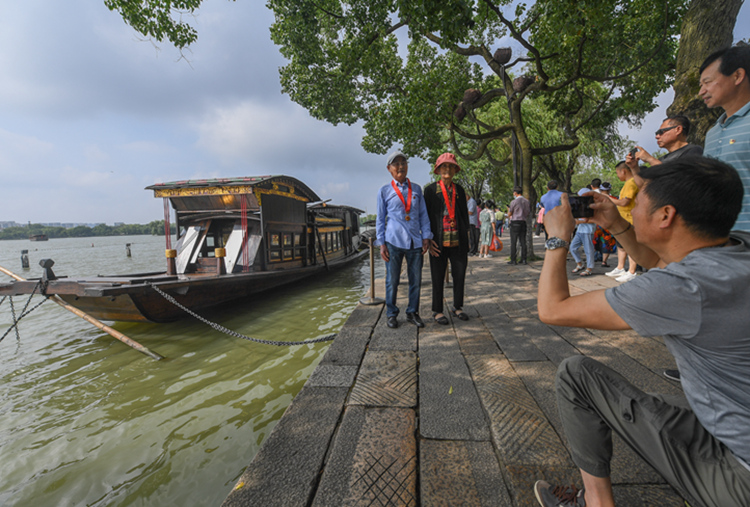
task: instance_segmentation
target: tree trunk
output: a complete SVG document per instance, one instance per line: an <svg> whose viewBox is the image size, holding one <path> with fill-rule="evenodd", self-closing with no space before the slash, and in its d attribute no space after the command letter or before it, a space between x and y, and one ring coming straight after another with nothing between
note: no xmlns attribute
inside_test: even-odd
<svg viewBox="0 0 750 507"><path fill-rule="evenodd" d="M518 127L516 132L521 154L522 164L521 169L523 194L529 201L531 208L529 220L527 220L527 258L530 259L534 258L533 237L533 225L535 221L530 218L534 216L535 195L532 183L532 177L533 159L531 142L526 134L521 120L520 109L520 102L518 102L518 111L515 117L515 121Z"/></svg>
<svg viewBox="0 0 750 507"><path fill-rule="evenodd" d="M708 55L721 48L731 46L733 39L733 31L740 8L744 0L692 0L682 24L680 41L676 65L676 77L674 85L675 94L674 101L667 110L668 116L684 114L691 120L692 126L688 139L692 143L703 145L706 133L723 111L719 108L708 109L698 95L700 84L699 67Z"/></svg>

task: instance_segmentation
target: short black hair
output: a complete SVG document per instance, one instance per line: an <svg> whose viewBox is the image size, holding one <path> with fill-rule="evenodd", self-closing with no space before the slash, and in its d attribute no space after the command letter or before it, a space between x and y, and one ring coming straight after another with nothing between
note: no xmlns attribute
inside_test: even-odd
<svg viewBox="0 0 750 507"><path fill-rule="evenodd" d="M592 178L591 185L593 187L598 187L600 186L602 182L600 178L594 178L593 180Z"/></svg>
<svg viewBox="0 0 750 507"><path fill-rule="evenodd" d="M688 135L691 127L690 119L683 115L674 115L676 116L671 116L664 119L663 121L669 121L673 125L678 125L682 127L682 134L686 136Z"/></svg>
<svg viewBox="0 0 750 507"><path fill-rule="evenodd" d="M557 189L558 187L558 182L555 180L550 180L547 184L547 188L550 190Z"/></svg>
<svg viewBox="0 0 750 507"><path fill-rule="evenodd" d="M521 195L522 195L523 191L522 187L518 186L516 186L515 188L514 186L513 192L518 194Z"/></svg>
<svg viewBox="0 0 750 507"><path fill-rule="evenodd" d="M721 59L719 70L724 76L729 76L739 68L743 68L750 79L750 46L736 46L732 47L728 47L715 51L706 58L700 68L699 73L701 73L716 60Z"/></svg>
<svg viewBox="0 0 750 507"><path fill-rule="evenodd" d="M647 194L652 204L652 211L667 204L673 206L688 228L700 236L712 239L727 238L741 210L744 191L743 184L737 172L732 166L712 158L697 156L684 156L655 166L641 168L640 175L645 181L641 191Z"/></svg>
<svg viewBox="0 0 750 507"><path fill-rule="evenodd" d="M625 160L621 160L615 165L615 169L616 169L621 166L624 165L627 170L632 172L631 168L627 165Z"/></svg>

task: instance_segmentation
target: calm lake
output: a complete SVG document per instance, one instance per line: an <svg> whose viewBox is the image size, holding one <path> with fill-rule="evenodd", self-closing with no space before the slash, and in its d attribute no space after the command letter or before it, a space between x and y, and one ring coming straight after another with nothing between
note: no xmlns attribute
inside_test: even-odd
<svg viewBox="0 0 750 507"><path fill-rule="evenodd" d="M224 335L189 317L172 324L115 323L111 326L168 359L158 362L128 347L48 300L20 323L19 338L12 330L0 344L0 505L41 506L79 505L94 506L168 506L219 505L323 356L331 342L292 347L263 345ZM294 341L310 339L337 332L369 287L369 261L367 257L344 269L217 310L202 312L205 317L246 335L262 339ZM0 265L26 278L41 276L40 259L53 258L57 276L136 273L164 269L164 239L160 237L132 236L50 240L46 242L0 241ZM0 337L12 322L8 299L0 307ZM28 249L31 269L21 270L21 249ZM19 314L28 297L13 297L14 308ZM376 277L383 277L382 261L376 261ZM126 256L125 243L131 243L132 258ZM0 273L1 282L11 280ZM37 295L31 305L42 300Z"/></svg>

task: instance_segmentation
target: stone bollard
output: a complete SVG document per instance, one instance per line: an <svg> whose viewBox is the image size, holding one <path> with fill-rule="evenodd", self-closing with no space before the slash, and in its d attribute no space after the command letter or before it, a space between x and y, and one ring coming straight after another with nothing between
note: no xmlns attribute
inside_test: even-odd
<svg viewBox="0 0 750 507"><path fill-rule="evenodd" d="M226 274L226 269L224 261L224 257L226 256L226 252L225 248L215 248L214 251L217 264L217 269L216 274L221 275Z"/></svg>
<svg viewBox="0 0 750 507"><path fill-rule="evenodd" d="M131 252L130 245L131 245L130 243L126 243L125 247L126 249L126 255L127 257L131 257Z"/></svg>
<svg viewBox="0 0 750 507"><path fill-rule="evenodd" d="M25 269L29 269L29 265L28 250L24 248L21 252L21 258L22 268Z"/></svg>

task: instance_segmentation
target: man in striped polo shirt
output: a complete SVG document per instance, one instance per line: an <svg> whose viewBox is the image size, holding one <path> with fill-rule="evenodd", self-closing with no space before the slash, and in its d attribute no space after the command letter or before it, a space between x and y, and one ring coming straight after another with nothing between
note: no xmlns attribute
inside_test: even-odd
<svg viewBox="0 0 750 507"><path fill-rule="evenodd" d="M712 53L703 63L700 69L700 87L699 95L709 108L722 107L725 111L706 136L703 155L718 159L733 166L740 175L745 191L742 209L733 228L737 230L750 231L750 46L726 48Z"/></svg>

